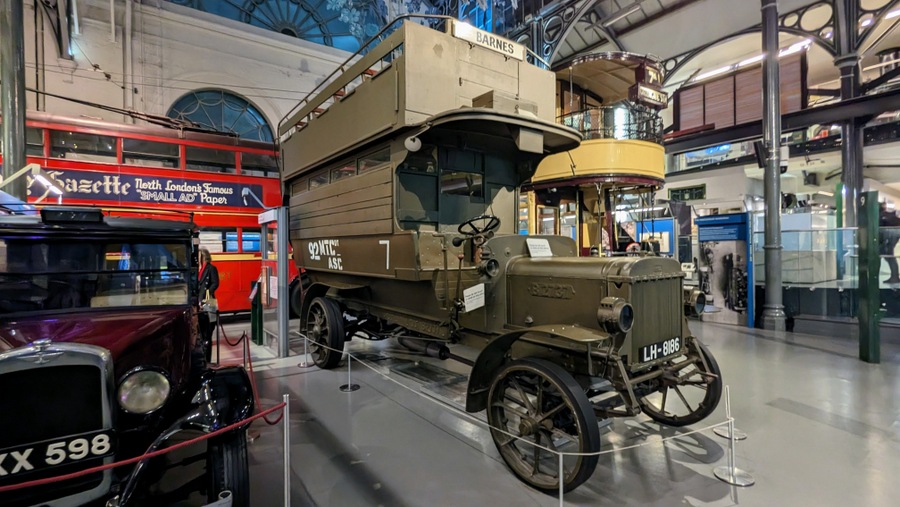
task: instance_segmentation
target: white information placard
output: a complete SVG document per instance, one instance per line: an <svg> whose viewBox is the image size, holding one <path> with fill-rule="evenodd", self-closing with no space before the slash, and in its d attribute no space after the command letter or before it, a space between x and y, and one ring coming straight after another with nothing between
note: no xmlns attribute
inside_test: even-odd
<svg viewBox="0 0 900 507"><path fill-rule="evenodd" d="M278 284L278 280L276 276L269 276L269 291L271 299L277 299L278 295L278 289L277 291Z"/></svg>
<svg viewBox="0 0 900 507"><path fill-rule="evenodd" d="M473 311L481 307L485 306L485 287L484 282L475 286L468 288L463 291L465 311L468 312Z"/></svg>
<svg viewBox="0 0 900 507"><path fill-rule="evenodd" d="M548 240L544 238L527 238L526 241L530 256L533 257L552 257L553 255Z"/></svg>
<svg viewBox="0 0 900 507"><path fill-rule="evenodd" d="M661 252L670 252L670 236L668 232L650 232L648 231L641 234L640 241L647 241L655 239L659 242Z"/></svg>

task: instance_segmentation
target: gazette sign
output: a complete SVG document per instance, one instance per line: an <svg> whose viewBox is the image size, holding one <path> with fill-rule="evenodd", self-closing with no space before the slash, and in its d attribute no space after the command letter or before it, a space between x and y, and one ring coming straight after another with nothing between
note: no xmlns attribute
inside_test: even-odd
<svg viewBox="0 0 900 507"><path fill-rule="evenodd" d="M230 207L251 208L260 209L260 205L251 193L261 200L263 191L261 185L232 182L216 182L176 177L149 176L126 174L104 173L88 171L47 169L46 172L63 185L63 199L77 199L138 204L151 203L192 206ZM33 180L29 177L28 188L28 196L36 198L41 195L42 189L40 185L33 187Z"/></svg>

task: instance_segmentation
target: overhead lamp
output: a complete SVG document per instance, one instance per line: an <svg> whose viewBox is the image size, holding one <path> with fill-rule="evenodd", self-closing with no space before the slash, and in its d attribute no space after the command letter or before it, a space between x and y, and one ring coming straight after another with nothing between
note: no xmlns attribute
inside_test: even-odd
<svg viewBox="0 0 900 507"><path fill-rule="evenodd" d="M250 202L247 197L251 197L262 208L267 210L271 208L266 206L256 194L248 187L244 187L241 192L242 200L245 206L250 206Z"/></svg>
<svg viewBox="0 0 900 507"><path fill-rule="evenodd" d="M33 177L48 189L47 191L55 194L61 196L63 193L62 189L57 186L43 175L41 174L37 174Z"/></svg>
<svg viewBox="0 0 900 507"><path fill-rule="evenodd" d="M760 54L751 58L743 60L737 64L737 67L742 67L756 63L761 61L764 59L764 55Z"/></svg>
<svg viewBox="0 0 900 507"><path fill-rule="evenodd" d="M780 51L779 53L779 57L787 56L792 54L797 53L807 48L811 45L811 39L804 39L804 40L794 44L787 48Z"/></svg>
<svg viewBox="0 0 900 507"><path fill-rule="evenodd" d="M610 17L602 22L601 25L603 28L607 28L617 22L632 14L636 13L640 8L640 0L628 6L623 8L617 12L610 15Z"/></svg>
<svg viewBox="0 0 900 507"><path fill-rule="evenodd" d="M621 205L616 207L616 211L620 212L633 213L645 212L665 210L665 206L658 206L635 208L630 208L626 205Z"/></svg>
<svg viewBox="0 0 900 507"><path fill-rule="evenodd" d="M723 67L704 73L698 75L690 79L690 82L697 82L721 74L760 62L765 58L764 53L756 56L743 60L736 64ZM811 44L811 39L805 39L779 51L778 58L799 52L808 48Z"/></svg>
<svg viewBox="0 0 900 507"><path fill-rule="evenodd" d="M832 192L824 191L820 191L822 190L815 192L818 194L825 195L823 196L833 197L834 194Z"/></svg>
<svg viewBox="0 0 900 507"><path fill-rule="evenodd" d="M721 74L731 71L734 67L730 65L724 67L703 73L696 76L692 81L699 81Z"/></svg>
<svg viewBox="0 0 900 507"><path fill-rule="evenodd" d="M43 170L39 164L32 163L27 165L7 178L0 182L0 188L4 187L16 179L24 175L31 175L34 181L39 182L46 189L43 195L34 202L39 203L51 193L55 194L58 199L58 203L61 205L64 185L54 178L55 177Z"/></svg>
<svg viewBox="0 0 900 507"><path fill-rule="evenodd" d="M887 14L884 19L891 19L900 16L900 9L896 9L887 13Z"/></svg>

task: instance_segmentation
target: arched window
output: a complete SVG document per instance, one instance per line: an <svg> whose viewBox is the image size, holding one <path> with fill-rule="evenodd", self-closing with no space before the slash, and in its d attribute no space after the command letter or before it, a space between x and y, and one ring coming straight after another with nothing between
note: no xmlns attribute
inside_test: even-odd
<svg viewBox="0 0 900 507"><path fill-rule="evenodd" d="M264 116L256 107L245 99L225 90L208 89L190 92L184 95L175 102L168 111L167 116L181 120L187 120L216 131L234 134L243 139L268 142L274 142L273 133Z"/></svg>

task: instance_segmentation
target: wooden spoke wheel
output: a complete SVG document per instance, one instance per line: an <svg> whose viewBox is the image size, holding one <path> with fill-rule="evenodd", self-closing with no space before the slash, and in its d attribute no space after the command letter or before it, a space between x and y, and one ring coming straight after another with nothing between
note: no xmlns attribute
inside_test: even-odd
<svg viewBox="0 0 900 507"><path fill-rule="evenodd" d="M338 365L342 357L345 340L345 333L342 313L337 303L329 298L319 297L312 301L307 312L306 325L306 335L309 341L310 352L316 365L323 369L333 369Z"/></svg>
<svg viewBox="0 0 900 507"><path fill-rule="evenodd" d="M563 456L563 470L559 471L559 452L593 453L600 450L600 433L595 414L584 391L569 373L559 366L546 360L531 358L525 358L508 363L496 374L489 394L488 417L493 439L501 456L520 480L537 489L550 494L557 493L562 476L564 491L570 491L586 481L594 473L599 456Z"/></svg>
<svg viewBox="0 0 900 507"><path fill-rule="evenodd" d="M715 359L701 342L695 338L687 338L685 345L687 353L666 362L660 366L666 370L663 376L651 381L650 392L639 400L643 411L652 419L662 424L678 427L692 424L701 421L712 413L720 401L723 383L719 367Z"/></svg>

